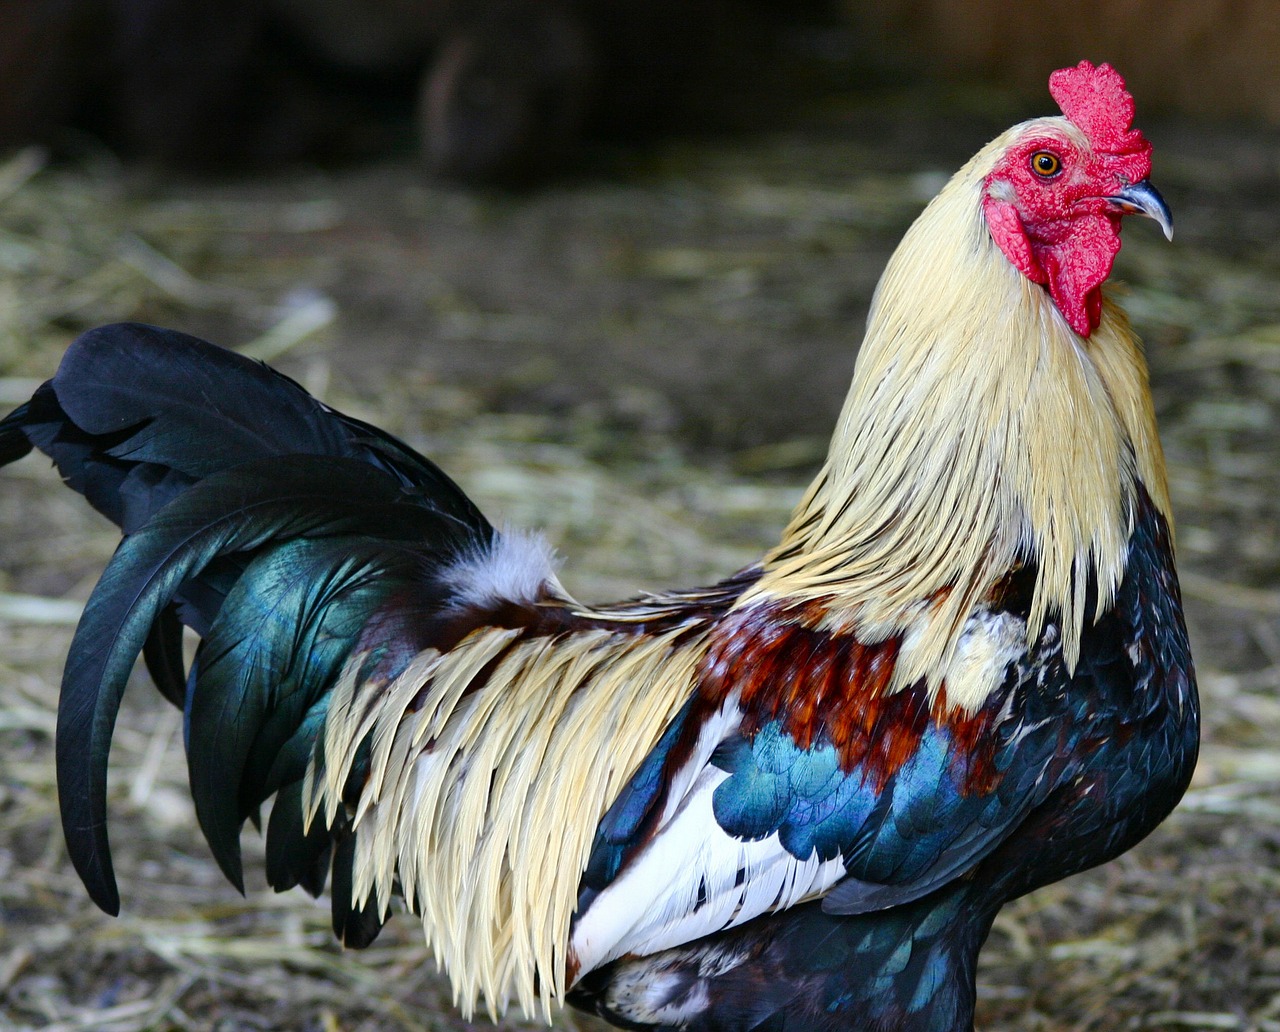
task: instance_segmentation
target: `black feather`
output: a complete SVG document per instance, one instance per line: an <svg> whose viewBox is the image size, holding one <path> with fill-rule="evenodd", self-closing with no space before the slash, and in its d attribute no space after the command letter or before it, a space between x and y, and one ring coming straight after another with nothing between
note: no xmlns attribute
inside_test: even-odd
<svg viewBox="0 0 1280 1032"><path fill-rule="evenodd" d="M185 703L187 677L183 652L182 626L176 605L168 605L162 609L151 627L143 647L143 656L148 672L156 686L169 702L182 709Z"/></svg>
<svg viewBox="0 0 1280 1032"><path fill-rule="evenodd" d="M58 405L81 435L113 441L93 462L127 464L131 471L140 466L177 474L169 480L153 475L140 495L155 492L152 513L187 483L250 460L297 453L357 458L419 492L420 504L467 525L487 540L493 529L461 490L436 465L384 431L343 415L316 400L294 381L260 363L177 331L127 322L91 330L72 343L51 383Z"/></svg>
<svg viewBox="0 0 1280 1032"><path fill-rule="evenodd" d="M333 931L336 937L348 948L364 949L375 940L383 925L384 921L375 897L371 895L362 908L355 908L353 897L353 873L355 850L355 836L349 831L339 835L335 842L333 854L331 902Z"/></svg>
<svg viewBox="0 0 1280 1032"><path fill-rule="evenodd" d="M252 551L268 543L300 537L368 533L405 541L442 540L451 528L461 543L466 531L434 512L406 502L398 484L361 462L334 458L300 456L251 463L206 478L156 514L146 526L124 539L90 597L69 650L58 717L57 760L64 829L71 857L93 899L106 911L116 913L119 906L105 829L106 761L118 706L130 671L155 621L180 587L221 554Z"/></svg>
<svg viewBox="0 0 1280 1032"><path fill-rule="evenodd" d="M279 788L268 825L266 852L266 870L268 882L276 891L284 891L300 884L311 896L318 896L323 892L331 858L332 835L320 816L304 831L303 781L299 780Z"/></svg>
<svg viewBox="0 0 1280 1032"><path fill-rule="evenodd" d="M493 528L465 495L435 464L383 431L324 406L292 380L262 364L177 331L128 323L108 325L85 333L70 345L55 376L0 424L0 465L17 460L35 446L52 458L67 483L128 534L142 525L159 509L203 477L255 459L300 454L356 458L414 491L420 504L469 527L477 541L489 542Z"/></svg>
<svg viewBox="0 0 1280 1032"><path fill-rule="evenodd" d="M30 408L29 404L21 406L0 422L0 466L7 465L25 456L32 450L33 444L27 432L27 424Z"/></svg>

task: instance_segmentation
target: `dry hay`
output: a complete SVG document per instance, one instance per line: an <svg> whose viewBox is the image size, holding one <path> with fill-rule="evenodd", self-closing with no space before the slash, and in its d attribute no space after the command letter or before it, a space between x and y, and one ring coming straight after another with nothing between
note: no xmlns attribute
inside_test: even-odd
<svg viewBox="0 0 1280 1032"><path fill-rule="evenodd" d="M1160 177L1181 220L1178 246L1167 248L1134 226L1122 258L1130 309L1152 347L1156 394L1171 464L1184 582L1201 676L1207 732L1201 769L1183 806L1148 842L1111 865L1037 892L1001 914L980 966L980 1027L997 1032L1135 1029L1280 1030L1280 750L1280 532L1276 518L1280 387L1280 214L1273 199L1280 149L1186 135ZM360 233L345 179L165 188L110 167L42 169L40 155L27 152L0 168L0 400L19 402L78 329L122 317L177 323L287 359L289 370L331 401L404 434L438 458L495 517L544 527L569 558L564 579L582 596L601 599L647 587L705 581L749 560L776 532L821 444L811 435L695 460L672 444L666 417L647 418L651 395L631 395L619 406L497 412L474 391L373 362L374 391L352 395L340 359L361 333L317 284L341 247L357 262L394 261L394 249ZM57 820L51 744L56 683L76 612L115 539L37 460L0 477L0 1028L139 1032L152 1029L461 1030L413 921L393 921L370 951L346 954L329 941L327 905L263 890L258 835L245 833L250 895L242 900L226 885L199 839L184 784L179 722L139 677L121 715L113 755L109 813L125 914L110 920L91 908L66 859ZM677 314L667 346L680 347L678 318L702 304L735 332L733 308L788 261L824 282L850 239L886 249L942 166L844 141L787 141L676 152L625 193L642 217L694 219L706 235L700 243L648 243L610 272ZM391 170L386 181L439 223L463 205L498 234L561 218L566 206L611 210L620 189L591 183L512 203L429 193L406 171ZM568 332L491 301L487 312L451 299L444 283L432 309L457 338ZM829 321L849 315L783 280L776 305L816 305ZM744 231L777 236L776 254L742 247ZM801 319L783 324L796 340L831 329ZM565 1014L561 1027L589 1024Z"/></svg>

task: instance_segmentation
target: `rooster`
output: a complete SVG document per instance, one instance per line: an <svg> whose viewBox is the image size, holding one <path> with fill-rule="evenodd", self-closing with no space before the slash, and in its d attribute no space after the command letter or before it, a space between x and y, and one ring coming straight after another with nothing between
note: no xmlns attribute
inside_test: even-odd
<svg viewBox="0 0 1280 1032"><path fill-rule="evenodd" d="M241 888L240 829L274 795L266 830L267 876L273 888L330 889L335 933L352 947L371 942L397 898L419 919L462 1007L546 1015L567 1001L625 1028L953 1031L973 1028L977 952L1006 901L1119 855L1154 829L1185 791L1198 751L1198 702L1174 564L1169 495L1141 348L1122 312L1103 295L1125 214L1146 214L1171 233L1171 214L1148 180L1151 146L1132 126L1133 102L1113 68L1085 63L1053 73L1049 89L1064 114L1019 124L981 150L923 211L892 257L876 292L850 393L824 464L774 549L719 585L593 608L571 599L557 579L553 551L539 536L495 529L442 470L388 434L329 408L271 369L177 332L132 324L85 333L34 397L0 423L0 464L39 448L88 502L122 528L123 539L88 601L67 655L55 749L63 826L71 858L94 902L112 914L120 907L107 835L107 757L121 696L139 653L160 691L183 711L191 790L201 828L222 871ZM180 640L185 625L201 638L188 669Z"/></svg>

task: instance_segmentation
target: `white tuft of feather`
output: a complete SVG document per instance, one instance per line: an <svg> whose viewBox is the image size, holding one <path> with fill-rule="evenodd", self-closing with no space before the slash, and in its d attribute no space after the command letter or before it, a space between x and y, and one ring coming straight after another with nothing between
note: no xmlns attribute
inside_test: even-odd
<svg viewBox="0 0 1280 1032"><path fill-rule="evenodd" d="M1003 683L1008 669L1027 649L1027 622L1011 613L979 608L966 622L942 678L948 704L969 714L974 714Z"/></svg>
<svg viewBox="0 0 1280 1032"><path fill-rule="evenodd" d="M454 590L452 605L457 608L486 607L505 601L520 603L536 602L549 594L563 597L564 593L555 572L558 561L555 549L541 533L521 529L506 528L496 533L489 547L465 554L441 574Z"/></svg>

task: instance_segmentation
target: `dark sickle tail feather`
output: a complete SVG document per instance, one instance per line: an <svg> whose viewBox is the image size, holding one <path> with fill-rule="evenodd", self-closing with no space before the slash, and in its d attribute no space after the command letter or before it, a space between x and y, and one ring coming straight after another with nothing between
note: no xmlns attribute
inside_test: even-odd
<svg viewBox="0 0 1280 1032"><path fill-rule="evenodd" d="M69 652L59 709L57 751L63 823L71 857L95 903L113 914L120 908L106 833L106 758L123 690L139 653L165 698L184 708L191 784L199 820L218 862L233 883L242 887L239 829L275 791L282 794L268 828L269 876L273 885L321 891L332 855L337 879L350 880L350 839L341 826L302 828L301 779L321 728L329 691L349 661L362 662L368 673L390 677L420 646L413 616L443 602L448 590L435 575L459 556L483 551L493 542L494 530L456 485L431 462L383 432L330 409L268 367L174 331L126 324L93 330L72 343L55 377L0 423L0 464L16 461L35 447L51 457L65 480L126 534L89 600ZM354 912L347 897L335 906L335 929L351 945L370 942L380 922L376 913ZM203 637L192 671L185 670L181 638L184 623ZM398 619L381 611L405 596L416 600ZM376 616L384 636L366 644L361 632Z"/></svg>
<svg viewBox="0 0 1280 1032"><path fill-rule="evenodd" d="M316 400L292 380L258 362L179 332L138 324L116 324L88 331L70 345L55 376L0 424L0 465L18 459L34 446L50 456L68 484L127 533L132 532L166 503L201 478L251 460L285 455L323 455L360 459L419 496L420 504L461 522L487 542L493 529L461 490L433 463L382 430L341 414Z"/></svg>

